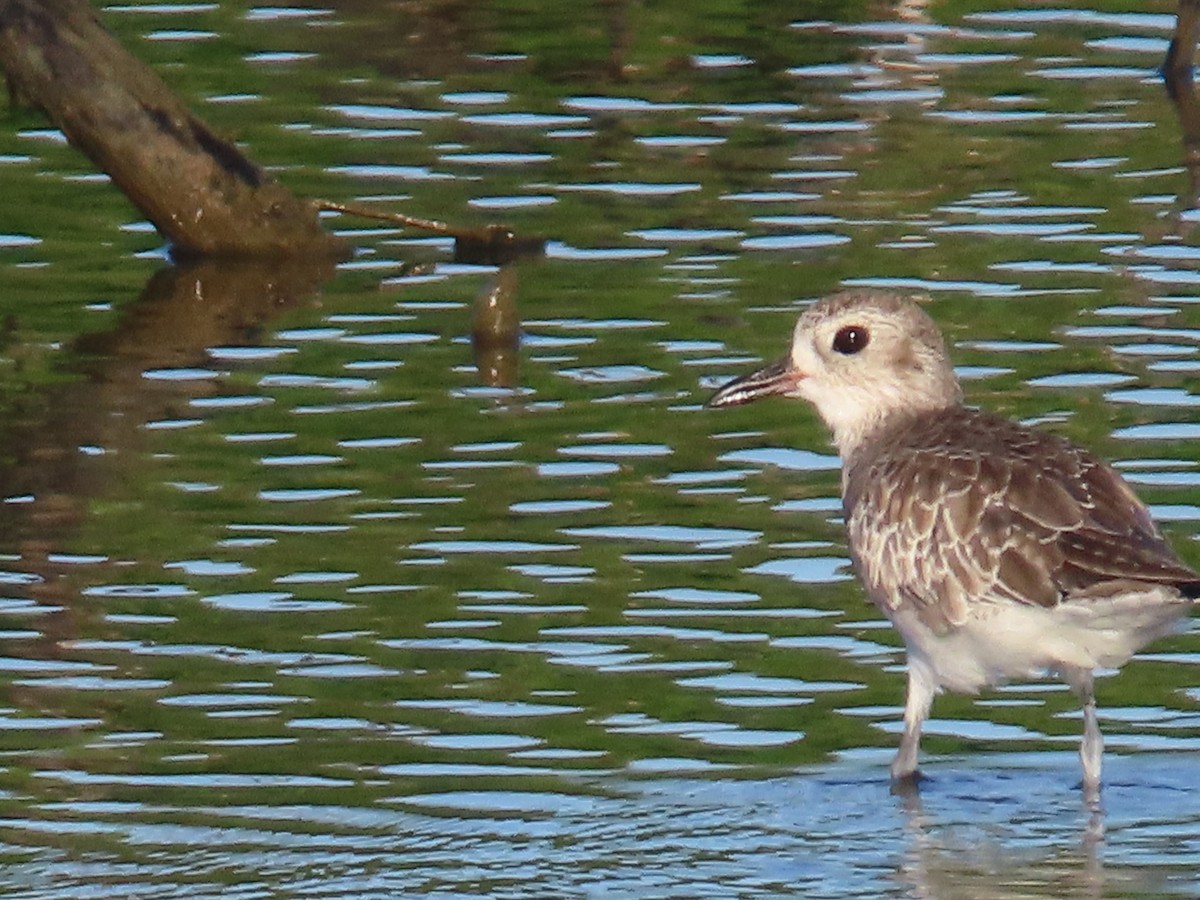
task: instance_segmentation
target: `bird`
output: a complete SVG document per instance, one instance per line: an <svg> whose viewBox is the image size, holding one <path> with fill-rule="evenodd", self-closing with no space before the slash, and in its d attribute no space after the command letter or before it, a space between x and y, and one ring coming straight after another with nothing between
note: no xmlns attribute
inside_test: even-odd
<svg viewBox="0 0 1200 900"><path fill-rule="evenodd" d="M914 787L923 776L918 767L920 735L935 696L943 691L970 694L1010 681L1057 676L1078 696L1084 717L1079 756L1084 790L1096 797L1101 785L1103 748L1093 688L1096 669L1118 669L1146 644L1178 628L1200 594L1200 576L1171 549L1146 507L1116 470L1096 455L1061 436L967 405L938 326L913 296L886 290L850 289L817 300L800 314L786 356L720 387L707 404L720 409L774 396L807 400L828 428L841 461L842 509L852 564L869 597L900 634L906 649L907 682L901 739L890 769L893 787Z"/></svg>

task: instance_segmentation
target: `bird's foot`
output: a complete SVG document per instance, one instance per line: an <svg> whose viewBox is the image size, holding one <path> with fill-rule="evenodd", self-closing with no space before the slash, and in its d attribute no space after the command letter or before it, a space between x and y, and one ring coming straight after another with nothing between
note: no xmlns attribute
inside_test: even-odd
<svg viewBox="0 0 1200 900"><path fill-rule="evenodd" d="M913 769L906 772L899 773L893 772L890 786L891 794L899 796L913 796L919 793L920 783L929 779L918 769Z"/></svg>
<svg viewBox="0 0 1200 900"><path fill-rule="evenodd" d="M1084 777L1077 786L1081 793L1085 805L1089 808L1099 808L1101 797L1101 782L1098 778L1092 779L1093 778Z"/></svg>

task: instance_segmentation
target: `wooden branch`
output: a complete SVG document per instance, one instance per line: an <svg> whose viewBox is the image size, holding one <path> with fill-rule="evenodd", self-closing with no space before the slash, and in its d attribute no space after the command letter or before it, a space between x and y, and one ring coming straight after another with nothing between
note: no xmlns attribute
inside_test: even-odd
<svg viewBox="0 0 1200 900"><path fill-rule="evenodd" d="M152 69L126 52L97 19L86 0L0 0L0 59L12 96L42 109L73 145L91 159L172 244L176 256L275 256L304 255L349 256L349 245L322 229L316 204L296 197L245 156L235 145L215 133L180 102Z"/></svg>
<svg viewBox="0 0 1200 900"><path fill-rule="evenodd" d="M489 224L479 228L457 228L441 222L356 204L347 204L326 200L317 200L316 204L319 209L392 223L455 238L455 260L459 262L490 265L503 265L520 258L541 256L545 248L545 238L519 236L510 227L499 224Z"/></svg>
<svg viewBox="0 0 1200 900"><path fill-rule="evenodd" d="M1192 71L1198 39L1200 39L1200 0L1179 0L1175 27L1162 68L1162 72L1169 96L1173 99L1192 90L1193 78Z"/></svg>

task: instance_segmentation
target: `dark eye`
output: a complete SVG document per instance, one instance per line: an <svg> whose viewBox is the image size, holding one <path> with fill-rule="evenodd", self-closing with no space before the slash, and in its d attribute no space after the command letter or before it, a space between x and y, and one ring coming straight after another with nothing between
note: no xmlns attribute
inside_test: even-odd
<svg viewBox="0 0 1200 900"><path fill-rule="evenodd" d="M856 354L866 347L869 342L869 332L864 326L850 325L840 328L834 338L832 344L833 349L840 354L847 355Z"/></svg>

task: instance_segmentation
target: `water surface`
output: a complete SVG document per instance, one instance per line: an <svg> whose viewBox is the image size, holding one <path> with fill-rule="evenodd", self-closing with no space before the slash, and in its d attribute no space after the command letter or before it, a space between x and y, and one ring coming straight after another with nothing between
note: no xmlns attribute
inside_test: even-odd
<svg viewBox="0 0 1200 900"><path fill-rule="evenodd" d="M1115 460L1149 502L1182 555L1197 565L1196 365L1200 279L1178 123L1155 72L1173 23L1172 8L1031 10L971 3L896 10L848 4L837 22L825 6L658 8L611 5L579 13L482 5L393 10L349 1L319 8L139 3L102 8L104 21L210 121L299 192L473 226L499 221L546 240L545 254L502 264L457 256L451 239L343 216L326 220L359 249L344 266L172 268L154 231L32 111L8 110L0 134L4 319L0 547L2 890L11 897L298 895L331 896L1128 896L1196 893L1200 642L1188 628L1097 685L1109 758L1102 810L1088 809L1077 790L1079 709L1067 689L1051 682L938 700L925 742L929 780L918 799L891 796L885 777L903 707L903 649L852 578L839 520L837 462L811 413L785 402L714 413L701 405L717 384L782 351L799 309L842 284L924 290L953 347L971 401L1073 437Z"/></svg>

